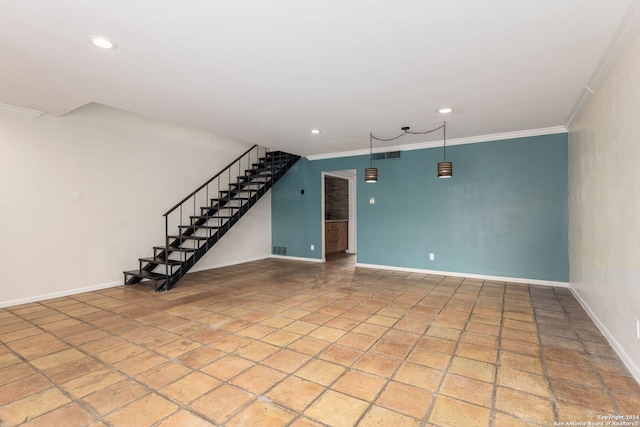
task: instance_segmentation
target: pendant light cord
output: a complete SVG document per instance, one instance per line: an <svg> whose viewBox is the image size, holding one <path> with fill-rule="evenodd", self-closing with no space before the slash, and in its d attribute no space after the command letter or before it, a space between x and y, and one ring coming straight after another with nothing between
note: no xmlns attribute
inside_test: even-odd
<svg viewBox="0 0 640 427"><path fill-rule="evenodd" d="M443 127L443 135L444 141L443 150L443 154L444 156L443 161L446 162L446 121L445 121L442 127Z"/></svg>
<svg viewBox="0 0 640 427"><path fill-rule="evenodd" d="M446 162L446 121L444 121L442 125L437 127L430 130L419 132L410 131L408 127L402 127L402 133L394 137L390 138L381 138L374 136L370 131L370 168L373 169L373 165L372 142L374 139L378 141L388 142L396 140L408 134L413 135L423 135L427 134L443 129L443 137L444 141L443 148L443 154L444 158L443 163L447 163ZM442 164L438 163L439 175L440 177L440 168ZM448 172L450 173L445 176L450 177L452 173Z"/></svg>
<svg viewBox="0 0 640 427"><path fill-rule="evenodd" d="M398 139L407 134L414 135L422 135L431 133L441 129L445 129L445 144L446 142L446 122L444 122L443 125L430 130L419 132L410 131L408 126L401 129L404 131L400 134L394 137L386 139L377 137L370 133L370 138L380 141L387 142L392 141Z"/></svg>
<svg viewBox="0 0 640 427"><path fill-rule="evenodd" d="M373 158L372 157L372 142L374 137L373 136L371 132L370 133L370 168L373 168L372 163Z"/></svg>

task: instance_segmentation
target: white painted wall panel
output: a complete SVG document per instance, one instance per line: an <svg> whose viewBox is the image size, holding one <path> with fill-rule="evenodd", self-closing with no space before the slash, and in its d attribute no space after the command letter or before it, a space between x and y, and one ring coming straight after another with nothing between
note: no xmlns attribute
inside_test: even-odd
<svg viewBox="0 0 640 427"><path fill-rule="evenodd" d="M571 287L640 382L640 339L636 338L635 320L640 318L640 33L633 40L613 67L570 130L569 140L569 226L570 276Z"/></svg>
<svg viewBox="0 0 640 427"><path fill-rule="evenodd" d="M162 214L192 190L216 173L251 146L204 132L151 119L96 104L90 104L62 117L44 115L34 119L0 112L0 266L3 276L0 292L0 305L4 305L122 283L122 270L137 268L137 258L152 255L152 246L163 244L164 223ZM233 240L229 234L222 242L216 258L208 256L204 265L214 266L270 256L270 207L268 199L259 206L249 222L244 219L232 233L242 237ZM74 200L74 192L82 192L82 200Z"/></svg>

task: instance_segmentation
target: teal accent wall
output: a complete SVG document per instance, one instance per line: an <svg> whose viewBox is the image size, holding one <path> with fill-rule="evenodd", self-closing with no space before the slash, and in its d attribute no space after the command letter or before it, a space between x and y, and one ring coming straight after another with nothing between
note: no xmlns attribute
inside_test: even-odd
<svg viewBox="0 0 640 427"><path fill-rule="evenodd" d="M368 155L312 161L301 159L272 189L272 245L287 247L288 256L322 259L321 172L357 169L357 259L359 263L484 275L568 282L568 149L567 134L549 135L453 146L447 148L447 159L453 162L453 179L437 179L436 164L442 157L442 148L403 151L401 158L373 161L379 172L379 183L364 183L364 170L369 164ZM429 252L435 253L435 261L429 261ZM375 205L368 204L371 197L376 199ZM311 243L315 245L316 251L309 250Z"/></svg>

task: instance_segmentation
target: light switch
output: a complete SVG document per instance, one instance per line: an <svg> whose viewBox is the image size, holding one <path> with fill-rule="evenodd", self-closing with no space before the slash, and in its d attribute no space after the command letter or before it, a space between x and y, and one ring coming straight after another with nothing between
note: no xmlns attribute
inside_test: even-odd
<svg viewBox="0 0 640 427"><path fill-rule="evenodd" d="M369 201L370 205L374 205L375 203L375 198L371 197Z"/></svg>

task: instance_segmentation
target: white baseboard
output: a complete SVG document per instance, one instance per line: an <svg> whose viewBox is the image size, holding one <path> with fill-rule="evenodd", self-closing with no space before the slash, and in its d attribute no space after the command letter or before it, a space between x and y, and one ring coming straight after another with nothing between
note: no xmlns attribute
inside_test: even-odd
<svg viewBox="0 0 640 427"><path fill-rule="evenodd" d="M226 267L250 262L257 261L269 258L271 256L261 256L242 260L238 260L231 262L218 265L208 266L204 266L190 269L187 274L213 269Z"/></svg>
<svg viewBox="0 0 640 427"><path fill-rule="evenodd" d="M326 261L323 259L312 258L300 257L287 256L277 255L271 255L271 258L283 259L290 260L298 261L311 262L316 262L321 263Z"/></svg>
<svg viewBox="0 0 640 427"><path fill-rule="evenodd" d="M46 300L88 292L119 286L124 284L123 281L114 282L108 283L62 291L12 300L4 301L0 301L0 308L4 308ZM249 262L256 261L269 258L270 256L258 257L244 260L236 261L226 264L214 266L207 266L191 269L189 273L224 267ZM295 259L305 261L312 261L311 259L303 258L285 257L283 258Z"/></svg>
<svg viewBox="0 0 640 427"><path fill-rule="evenodd" d="M569 289L576 299L587 313L591 319L596 325L623 362L638 383L640 384L640 367L636 363L626 352L616 339L608 330L604 324L581 296L573 287L569 286Z"/></svg>
<svg viewBox="0 0 640 427"><path fill-rule="evenodd" d="M73 289L57 292L29 297L14 300L4 301L0 301L0 308L4 308L19 305L42 301L44 300L79 294L123 285L123 281L117 281L119 282L114 282L97 285L86 287Z"/></svg>
<svg viewBox="0 0 640 427"><path fill-rule="evenodd" d="M441 271L421 269L391 266L357 263L356 267L399 271L426 274L431 274L444 276L457 277L495 281L529 284L536 285L568 288L569 284L566 282L561 282L533 279L496 276L482 275L468 273L464 273Z"/></svg>

